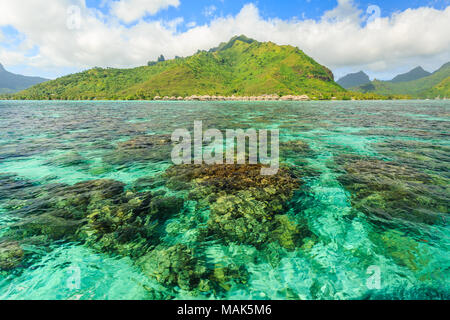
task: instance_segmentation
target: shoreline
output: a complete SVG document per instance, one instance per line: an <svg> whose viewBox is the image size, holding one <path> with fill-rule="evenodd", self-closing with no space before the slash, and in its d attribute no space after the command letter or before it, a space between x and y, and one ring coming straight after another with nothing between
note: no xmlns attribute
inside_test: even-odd
<svg viewBox="0 0 450 320"><path fill-rule="evenodd" d="M328 102L339 102L370 101L446 101L450 100L450 99L421 99L417 98L407 99L320 99L298 100L283 100L279 99L273 100L256 100L234 99L235 100L228 99L218 100L220 99L202 100L193 100L183 99L179 100L177 99L173 100L169 99L168 100L162 99L155 100L143 99L77 99L79 100L73 99L5 99L0 97L0 101L44 101L67 102L71 101L88 102Z"/></svg>
<svg viewBox="0 0 450 320"><path fill-rule="evenodd" d="M192 95L187 97L163 96L165 97L155 96L152 101L308 101L313 100L307 95L290 95L280 96L276 94L265 94L267 95L253 96L234 96L236 95L228 96L222 96L196 95Z"/></svg>
<svg viewBox="0 0 450 320"><path fill-rule="evenodd" d="M352 97L332 97L327 99L315 97L310 97L307 95L288 95L280 96L276 94L265 94L267 95L253 96L220 96L198 95L193 95L185 97L179 96L163 96L165 97L156 96L151 99L110 99L106 98L78 99L27 99L22 99L14 97L0 96L0 101L124 101L163 102L232 102L277 102L275 101L287 102L292 101L297 102L320 101L412 101L416 100L421 101L446 101L450 99L446 98L426 98L422 99L418 98L404 98L406 97L390 98L386 97L381 99L380 98Z"/></svg>

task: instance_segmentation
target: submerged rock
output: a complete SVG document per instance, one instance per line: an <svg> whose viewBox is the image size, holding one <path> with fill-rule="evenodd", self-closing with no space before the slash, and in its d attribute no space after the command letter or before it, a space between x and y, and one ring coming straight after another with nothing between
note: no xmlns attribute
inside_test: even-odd
<svg viewBox="0 0 450 320"><path fill-rule="evenodd" d="M88 160L81 156L78 152L74 151L73 151L54 158L50 160L47 164L59 166L61 167L78 166L86 165L88 162Z"/></svg>
<svg viewBox="0 0 450 320"><path fill-rule="evenodd" d="M138 257L146 252L147 249L157 244L161 235L162 230L160 230L166 220L172 216L179 213L183 207L184 203L183 199L172 197L155 196L149 192L135 194L129 191L126 199L124 199L122 203L113 205L106 203L102 205L100 202L96 209L92 210L88 216L88 222L81 232L88 241L89 244L101 250L120 254L125 256Z"/></svg>
<svg viewBox="0 0 450 320"><path fill-rule="evenodd" d="M280 149L280 155L286 158L290 158L297 159L300 157L311 156L313 153L312 149L311 149L307 143L301 140L292 140L285 142L281 142L279 147Z"/></svg>
<svg viewBox="0 0 450 320"><path fill-rule="evenodd" d="M6 234L9 236L19 240L24 238L42 235L50 239L55 240L65 239L74 241L76 232L83 223L83 221L79 220L66 219L59 217L57 212L50 212L52 213L47 213L37 216L32 216L18 223L13 224L10 228L11 230Z"/></svg>
<svg viewBox="0 0 450 320"><path fill-rule="evenodd" d="M193 250L182 244L177 244L177 245L167 248L160 245L138 260L138 265L140 265L144 273L148 276L167 286L177 286L182 289L187 290L191 290L197 287L202 279L208 278L206 265L199 260L195 258Z"/></svg>
<svg viewBox="0 0 450 320"><path fill-rule="evenodd" d="M11 225L5 236L12 239L21 240L42 236L49 240L59 240L84 241L89 245L101 251L121 254L125 256L139 256L145 253L148 248L157 244L162 231L158 229L168 218L180 212L184 204L183 199L175 197L166 197L148 192L137 193L129 191L125 192L123 183L112 180L94 180L78 183L72 186L59 185L33 200L36 204L33 208L28 207L26 213L20 221Z"/></svg>
<svg viewBox="0 0 450 320"><path fill-rule="evenodd" d="M414 272L422 271L426 267L430 260L429 253L424 249L419 246L418 242L399 231L395 230L389 230L381 233L375 233L370 236L372 240L377 244L376 248L383 254L389 258L393 259L396 264L407 268Z"/></svg>
<svg viewBox="0 0 450 320"><path fill-rule="evenodd" d="M172 143L170 135L152 135L148 136L139 136L118 144L115 150L107 154L103 157L103 161L108 164L117 165L121 165L132 162L153 161L166 161L170 158L170 154L172 150Z"/></svg>
<svg viewBox="0 0 450 320"><path fill-rule="evenodd" d="M271 226L264 203L238 195L230 195L219 198L216 202L212 204L210 217L208 224L209 234L218 239L234 242L250 244L260 246L268 242L270 236Z"/></svg>
<svg viewBox="0 0 450 320"><path fill-rule="evenodd" d="M101 180L95 180L77 183L77 184L63 188L54 194L55 200L53 202L55 207L65 211L67 217L78 219L85 218L87 211L99 201L108 200L111 202L115 202L120 201L120 197L124 190L125 185L121 182L112 180L99 179Z"/></svg>
<svg viewBox="0 0 450 320"><path fill-rule="evenodd" d="M444 217L449 211L448 207L450 200L448 186L437 185L432 176L417 171L410 167L393 162L389 162L370 158L343 157L337 161L343 166L344 172L338 179L352 194L352 203L354 208L369 215L380 217L387 220L407 221L431 224L442 222Z"/></svg>
<svg viewBox="0 0 450 320"><path fill-rule="evenodd" d="M24 190L31 188L35 185L31 182L20 178L17 175L8 173L0 173L0 200L6 199L10 199L22 196L26 196Z"/></svg>
<svg viewBox="0 0 450 320"><path fill-rule="evenodd" d="M165 174L169 182L168 187L178 183L189 187L189 199L196 200L200 207L210 207L207 235L225 242L236 242L242 244L248 244L260 247L272 241L277 241L284 247L291 250L302 244L299 240L308 234L306 227L293 224L287 219L275 216L282 214L286 209L295 189L299 188L300 182L287 167L282 167L275 176L264 176L260 174L261 165L186 165L174 166L168 169Z"/></svg>
<svg viewBox="0 0 450 320"><path fill-rule="evenodd" d="M310 237L312 234L306 226L307 226L305 221L301 226L291 221L287 215L277 215L274 222L273 226L274 228L272 233L271 231L271 238L276 241L284 248L289 250L293 250L298 247L302 246L305 238Z"/></svg>
<svg viewBox="0 0 450 320"><path fill-rule="evenodd" d="M168 247L160 245L138 260L137 263L148 277L153 278L165 286L170 287L177 287L183 290L189 291L193 295L212 291L218 294L230 290L232 286L246 283L248 279L248 272L244 266L230 265L220 265L208 266L204 257L193 249L183 244L178 244Z"/></svg>
<svg viewBox="0 0 450 320"><path fill-rule="evenodd" d="M24 252L19 243L15 242L8 241L6 242L0 242L0 270L10 270L15 268L20 265L24 256Z"/></svg>
<svg viewBox="0 0 450 320"><path fill-rule="evenodd" d="M433 177L437 185L450 185L450 172L448 169L448 164L450 161L450 147L446 146L438 145L432 143L426 142L403 140L396 140L392 141L379 143L375 145L377 150L388 157L392 158L401 163L417 170L421 170L435 174Z"/></svg>
<svg viewBox="0 0 450 320"><path fill-rule="evenodd" d="M165 176L171 181L177 181L185 183L192 191L192 198L196 200L196 188L202 189L200 193L205 193L223 195L235 194L240 191L246 190L250 191L253 197L258 200L265 200L282 202L286 202L292 197L293 191L300 186L300 182L291 172L287 167L280 168L277 174L269 176L261 175L261 171L262 165L247 165L185 165L173 166L166 171Z"/></svg>
<svg viewBox="0 0 450 320"><path fill-rule="evenodd" d="M144 191L151 189L155 189L160 187L164 185L164 182L154 177L142 177L133 182L132 186L132 190L137 192Z"/></svg>

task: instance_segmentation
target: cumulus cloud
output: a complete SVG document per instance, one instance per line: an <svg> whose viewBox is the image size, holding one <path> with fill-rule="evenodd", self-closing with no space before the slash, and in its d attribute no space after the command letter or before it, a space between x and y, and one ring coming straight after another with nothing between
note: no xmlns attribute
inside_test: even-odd
<svg viewBox="0 0 450 320"><path fill-rule="evenodd" d="M178 7L180 4L179 0L120 0L118 1L113 1L111 5L111 13L126 23L130 23L140 19L146 15L153 15L161 10L166 9L171 6Z"/></svg>
<svg viewBox="0 0 450 320"><path fill-rule="evenodd" d="M340 21L338 22L346 21L350 21L355 23L359 22L360 17L362 13L362 11L356 8L352 0L338 0L338 4L336 8L333 9L326 12L323 17L323 20L334 21Z"/></svg>
<svg viewBox="0 0 450 320"><path fill-rule="evenodd" d="M381 73L391 70L410 67L420 64L430 69L450 60L450 38L447 33L450 28L450 7L441 10L425 7L397 12L390 16L367 21L367 15L356 7L351 0L340 0L337 7L327 12L319 20L287 20L262 18L255 4L246 4L237 15L217 17L204 26L191 24L188 30L179 33L177 26L184 20L178 18L171 21L153 20L142 20L143 11L131 13L126 17L117 13L105 15L97 10L86 7L84 0L47 0L45 9L42 0L0 1L0 25L11 25L24 36L21 45L13 49L0 48L0 60L4 65L25 64L37 67L75 67L80 69L97 66L128 67L142 65L162 54L167 57L186 56L194 53L199 49L208 49L236 35L244 34L260 41L270 41L297 46L318 61L338 72L366 70ZM156 1L122 0L114 5L128 5L144 2L147 14L151 14L169 5L177 5L178 1ZM68 12L68 8L74 5L80 8L79 24L75 23L75 28L68 28L68 19L74 19ZM124 26L119 20L129 21L136 20L131 27ZM38 52L30 56L30 49L38 47Z"/></svg>

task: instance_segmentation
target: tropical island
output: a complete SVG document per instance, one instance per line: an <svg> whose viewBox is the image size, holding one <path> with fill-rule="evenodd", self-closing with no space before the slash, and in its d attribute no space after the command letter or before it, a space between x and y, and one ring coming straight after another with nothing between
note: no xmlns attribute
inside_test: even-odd
<svg viewBox="0 0 450 320"><path fill-rule="evenodd" d="M38 84L16 93L1 95L1 99L28 100L146 100L197 101L278 101L339 100L367 100L408 99L429 96L422 94L429 86L433 95L437 84L441 96L445 98L450 86L449 68L444 68L437 76L433 74L420 80L419 89L420 96L415 94L417 90L381 90L387 86L375 82L347 89L335 81L332 71L314 60L298 48L288 45L278 45L272 42L259 42L242 35L234 37L229 41L207 51L200 51L190 57L177 57L167 61L162 54L157 61L151 61L145 66L130 69L96 68ZM396 88L405 88L404 82L390 85Z"/></svg>
<svg viewBox="0 0 450 320"><path fill-rule="evenodd" d="M398 75L391 80L385 81L377 79L370 81L369 77L365 72L361 71L357 73L349 74L337 81L341 86L351 91L366 93L374 93L385 96L402 94L415 99L443 99L450 98L450 61L432 73L424 70L420 65L406 73Z"/></svg>

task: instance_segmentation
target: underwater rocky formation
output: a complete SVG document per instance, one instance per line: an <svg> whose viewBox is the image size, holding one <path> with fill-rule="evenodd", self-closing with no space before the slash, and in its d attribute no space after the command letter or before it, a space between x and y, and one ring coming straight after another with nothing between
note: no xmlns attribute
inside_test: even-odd
<svg viewBox="0 0 450 320"><path fill-rule="evenodd" d="M14 213L22 218L17 222L11 223L1 238L1 268L6 270L19 266L26 252L21 248L21 244L35 243L48 244L57 240L81 242L98 251L132 258L145 274L168 288L178 287L195 295L213 291L217 296L236 285L242 285L249 279L245 265L209 263L203 248L195 244L165 243L163 239L168 230L167 221L183 211L185 203L194 201L196 210L209 212L204 228L196 233L196 244L208 241L222 242L225 246L234 243L254 246L259 250L265 250L273 243L289 251L300 248L308 237L312 236L305 221L289 218L289 203L301 183L294 168L283 165L275 176L264 176L260 174L262 165L175 165L170 167L161 175L140 178L128 187L121 182L104 179L87 181L69 185L62 184L34 185L15 176L2 175L2 179L8 182L10 193L26 184L35 191L26 196L20 192L11 196L5 188L3 197L15 198L10 203ZM119 144L118 148L121 152L114 161L123 162L154 158L154 147L164 153L169 142L165 136L154 136L150 140L141 137ZM304 143L292 143L292 148L309 151ZM76 154L67 161L78 160Z"/></svg>
<svg viewBox="0 0 450 320"><path fill-rule="evenodd" d="M369 215L378 217L388 221L392 220L410 222L416 222L429 224L442 223L449 211L448 205L450 201L448 184L438 180L428 174L419 171L407 165L396 162L379 160L374 158L348 155L339 157L337 161L342 167L343 173L338 179L352 195L351 199L354 208Z"/></svg>
<svg viewBox="0 0 450 320"><path fill-rule="evenodd" d="M189 191L188 199L197 200L199 207L210 207L210 216L208 222L208 235L223 241L254 245L258 247L277 240L282 246L288 249L293 249L301 244L301 240L310 235L306 225L297 225L286 216L281 214L287 211L289 201L292 197L295 190L300 187L300 181L288 167L282 167L275 176L260 176L261 165L247 165L213 165L209 166L195 165L185 165L173 166L166 171L165 176L168 180L167 186L176 190L185 189Z"/></svg>
<svg viewBox="0 0 450 320"><path fill-rule="evenodd" d="M379 252L394 260L396 264L403 266L414 272L420 271L428 265L429 261L429 253L419 246L418 242L409 237L400 231L396 230L388 230L378 233L371 233L371 239L376 245L380 245L376 247L385 249Z"/></svg>
<svg viewBox="0 0 450 320"><path fill-rule="evenodd" d="M0 183L0 299L48 298L53 299L184 299L360 299L448 298L448 200L449 190L448 105L443 102L384 102L286 103L278 102L138 103L93 101L38 103L9 102L3 105L0 126ZM171 143L169 134L180 127L192 132L194 122L203 119L203 129L261 129L276 128L280 130L280 173L273 177L260 177L257 167L170 166ZM380 266L382 289L367 290L368 266ZM68 289L66 281L73 266L81 269L81 289Z"/></svg>
<svg viewBox="0 0 450 320"><path fill-rule="evenodd" d="M8 231L2 237L6 239L13 239L17 241L27 241L31 238L39 238L43 242L54 240L82 241L101 251L131 256L137 255L146 248L157 244L158 237L154 231L160 222L165 220L172 215L179 213L183 206L183 199L174 197L166 197L148 192L136 193L124 190L124 183L112 180L94 180L78 183L72 186L58 185L32 200L37 204L32 211L26 206L27 213L19 222L11 224ZM19 208L16 213L21 214L24 208Z"/></svg>
<svg viewBox="0 0 450 320"><path fill-rule="evenodd" d="M170 154L173 146L170 135L150 135L146 136L137 136L127 141L118 143L116 149L103 156L103 160L106 164L119 165L135 162L152 161L166 161L170 158Z"/></svg>
<svg viewBox="0 0 450 320"><path fill-rule="evenodd" d="M450 170L448 170L448 164L450 161L450 147L436 145L429 142L404 140L395 140L393 141L377 143L375 147L385 156L394 159L398 162L420 171L430 174L441 185L450 184Z"/></svg>
<svg viewBox="0 0 450 320"><path fill-rule="evenodd" d="M17 242L11 241L6 241L4 242L0 242L0 270L9 270L15 268L19 266L24 256L24 252L21 246Z"/></svg>
<svg viewBox="0 0 450 320"><path fill-rule="evenodd" d="M244 265L209 265L201 249L184 244L168 244L161 241L166 232L166 221L183 210L185 201L196 201L198 210L209 210L209 217L204 232L199 232L197 240L215 239L226 244L234 243L251 245L260 248L276 243L287 250L293 250L302 246L303 240L311 235L306 225L290 219L286 213L294 191L300 187L301 182L289 167L282 167L275 176L261 176L261 165L180 165L171 167L161 176L140 178L128 190L122 182L104 179L81 182L73 185L55 184L43 186L33 186L37 191L19 201L20 195L15 195L15 214L23 217L17 222L10 224L2 237L0 261L2 269L10 269L19 266L24 254L20 245L32 242L43 244L58 240L81 242L96 250L133 258L145 274L167 287L175 287L195 293L210 292L220 293L229 290L231 286L245 283L248 273ZM13 176L1 176L10 182L10 190L27 183ZM161 187L165 186L175 194L170 196ZM157 187L160 191L144 191Z"/></svg>
<svg viewBox="0 0 450 320"><path fill-rule="evenodd" d="M194 294L204 293L213 291L216 294L229 290L232 284L244 284L248 278L248 273L243 265L239 266L234 265L230 266L215 265L213 266L207 264L206 259L203 254L183 244L178 244L168 247L160 245L138 260L137 263L146 275L157 280L160 283L166 286L171 287L175 286Z"/></svg>

